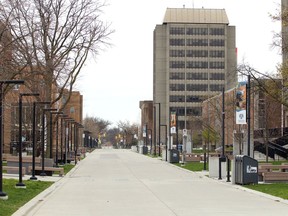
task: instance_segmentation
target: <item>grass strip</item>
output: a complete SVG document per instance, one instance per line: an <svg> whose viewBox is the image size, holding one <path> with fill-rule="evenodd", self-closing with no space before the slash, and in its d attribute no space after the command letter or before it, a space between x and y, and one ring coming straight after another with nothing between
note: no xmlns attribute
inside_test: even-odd
<svg viewBox="0 0 288 216"><path fill-rule="evenodd" d="M4 192L8 195L8 199L6 200L0 200L0 216L7 216L11 215L30 200L43 191L53 184L55 182L36 181L32 181L28 180L23 182L26 186L27 187L22 189L20 188L15 188L15 186L18 182L18 180L14 179L3 179L3 192Z"/></svg>
<svg viewBox="0 0 288 216"><path fill-rule="evenodd" d="M244 185L244 187L261 192L268 194L285 199L288 199L288 184L286 183L272 183L270 184L262 184L248 185Z"/></svg>

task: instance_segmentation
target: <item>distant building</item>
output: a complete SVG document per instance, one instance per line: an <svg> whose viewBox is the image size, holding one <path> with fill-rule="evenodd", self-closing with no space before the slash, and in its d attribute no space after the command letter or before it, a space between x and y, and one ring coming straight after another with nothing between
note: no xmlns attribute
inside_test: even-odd
<svg viewBox="0 0 288 216"><path fill-rule="evenodd" d="M237 83L237 67L235 35L235 26L230 26L228 18L224 9L167 8L162 25L156 25L154 32L153 69L153 99L155 108L160 103L161 108L160 113L161 117L158 123L159 112L157 107L155 117L156 123L157 138L159 124L166 125L169 133L170 116L171 112L176 112L177 118L177 129L181 133L182 129L197 131L201 129L202 107L202 102L215 95L219 94L223 88L228 89L235 87ZM165 143L165 134L161 132L161 142Z"/></svg>
<svg viewBox="0 0 288 216"><path fill-rule="evenodd" d="M151 135L151 131L153 131L153 101L147 100L149 101L140 101L139 106L139 107L141 110L141 123L138 138L139 140L143 140L144 144L146 141L148 142L153 140L153 134ZM149 136L150 134L151 138L151 140L149 140ZM148 129L148 131L145 130ZM146 133L147 131L147 135Z"/></svg>
<svg viewBox="0 0 288 216"><path fill-rule="evenodd" d="M257 87L257 82L254 86L252 81L251 95L250 114L251 119L250 121L251 125L250 138L250 155L253 156L254 146L254 141L257 141L257 144L263 145L265 137L270 141L281 136L282 128L281 124L282 120L282 108L281 103L277 101ZM236 142L240 143L239 147L233 146L240 154L247 154L247 118L244 119L245 124L237 124L236 121L237 99L237 93L240 88L246 90L246 85L241 85L243 86L231 89L225 92L225 126L224 124L225 131L224 140L225 145L235 145ZM203 120L205 123L204 129L209 127L211 130L210 149L214 149L220 147L222 143L222 101L223 95L219 94L203 102ZM216 141L212 139L214 133L216 133L218 137ZM241 140L234 140L237 135L241 134ZM245 97L244 108L246 111L246 106L247 102ZM266 82L270 80L258 80L258 82Z"/></svg>

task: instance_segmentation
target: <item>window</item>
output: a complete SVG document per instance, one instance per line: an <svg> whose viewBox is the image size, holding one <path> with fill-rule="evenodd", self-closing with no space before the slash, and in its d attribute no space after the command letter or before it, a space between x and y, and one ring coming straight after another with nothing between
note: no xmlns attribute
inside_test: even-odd
<svg viewBox="0 0 288 216"><path fill-rule="evenodd" d="M211 50L209 54L210 54L210 57L215 58L224 58L225 56L225 52L222 50Z"/></svg>
<svg viewBox="0 0 288 216"><path fill-rule="evenodd" d="M195 107L191 108L188 108L187 111L187 116L201 116L202 114L202 108L200 107Z"/></svg>
<svg viewBox="0 0 288 216"><path fill-rule="evenodd" d="M210 35L224 35L225 33L225 29L223 28L210 28Z"/></svg>
<svg viewBox="0 0 288 216"><path fill-rule="evenodd" d="M186 41L186 45L189 46L208 46L208 39L187 39Z"/></svg>
<svg viewBox="0 0 288 216"><path fill-rule="evenodd" d="M208 29L206 28L187 28L186 34L189 35L208 35Z"/></svg>
<svg viewBox="0 0 288 216"><path fill-rule="evenodd" d="M222 91L222 90L224 86L223 84L211 84L210 86L210 90L213 91Z"/></svg>
<svg viewBox="0 0 288 216"><path fill-rule="evenodd" d="M210 46L225 46L225 41L222 39L211 39L210 42Z"/></svg>
<svg viewBox="0 0 288 216"><path fill-rule="evenodd" d="M183 84L170 84L170 91L185 91L185 85Z"/></svg>
<svg viewBox="0 0 288 216"><path fill-rule="evenodd" d="M185 51L183 50L170 50L169 54L170 52L170 57L185 57Z"/></svg>
<svg viewBox="0 0 288 216"><path fill-rule="evenodd" d="M209 64L209 68L214 69L225 69L225 63L223 62L210 62Z"/></svg>
<svg viewBox="0 0 288 216"><path fill-rule="evenodd" d="M195 68L199 69L208 68L208 62L200 61L188 61L187 64L187 68Z"/></svg>
<svg viewBox="0 0 288 216"><path fill-rule="evenodd" d="M203 96L198 96L190 95L186 97L186 102L201 102L205 100L205 97Z"/></svg>
<svg viewBox="0 0 288 216"><path fill-rule="evenodd" d="M206 84L187 84L187 91L207 91L208 89L208 85Z"/></svg>
<svg viewBox="0 0 288 216"><path fill-rule="evenodd" d="M185 73L173 72L171 72L170 74L170 78L169 76L170 80L184 80L185 78Z"/></svg>
<svg viewBox="0 0 288 216"><path fill-rule="evenodd" d="M197 72L199 73L195 72L197 73L187 73L187 80L208 80L208 73L203 73Z"/></svg>
<svg viewBox="0 0 288 216"><path fill-rule="evenodd" d="M210 80L224 80L225 78L225 74L223 73L210 73Z"/></svg>
<svg viewBox="0 0 288 216"><path fill-rule="evenodd" d="M185 46L185 39L170 39L170 46Z"/></svg>
<svg viewBox="0 0 288 216"><path fill-rule="evenodd" d="M208 51L206 50L187 50L186 53L187 57L208 57Z"/></svg>
<svg viewBox="0 0 288 216"><path fill-rule="evenodd" d="M183 27L171 27L170 30L170 35L185 35L185 28Z"/></svg>
<svg viewBox="0 0 288 216"><path fill-rule="evenodd" d="M170 61L170 68L185 68L185 62L183 61Z"/></svg>
<svg viewBox="0 0 288 216"><path fill-rule="evenodd" d="M173 95L171 95L170 98L170 102L184 102L185 100L185 96Z"/></svg>

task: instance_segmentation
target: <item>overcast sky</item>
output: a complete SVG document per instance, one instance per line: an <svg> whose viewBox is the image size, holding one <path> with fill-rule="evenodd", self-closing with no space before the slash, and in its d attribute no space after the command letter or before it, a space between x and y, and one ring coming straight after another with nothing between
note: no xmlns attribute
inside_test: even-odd
<svg viewBox="0 0 288 216"><path fill-rule="evenodd" d="M157 24L162 24L166 8L181 8L185 5L186 8L200 8L225 9L229 19L230 25L236 26L236 45L238 49L238 64L244 61L258 70L265 72L274 72L277 64L281 62L281 57L278 49L272 49L273 32L280 32L280 23L272 21L268 14L275 14L279 10L281 0L186 0L106 0L108 5L104 10L103 19L111 24L115 32L111 37L111 42L113 45L100 53L95 60L88 61L75 88L80 91L83 96L84 119L86 115L100 118L110 121L115 125L120 121L128 121L132 123L140 123L140 116L139 101L144 100L152 100L153 96L153 30Z"/></svg>

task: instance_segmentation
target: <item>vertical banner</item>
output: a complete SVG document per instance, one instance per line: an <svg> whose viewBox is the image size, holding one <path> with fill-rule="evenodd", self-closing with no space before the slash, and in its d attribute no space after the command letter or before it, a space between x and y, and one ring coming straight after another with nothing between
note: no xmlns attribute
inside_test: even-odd
<svg viewBox="0 0 288 216"><path fill-rule="evenodd" d="M171 120L170 124L171 128L171 134L176 134L176 111L171 111Z"/></svg>
<svg viewBox="0 0 288 216"><path fill-rule="evenodd" d="M147 125L143 126L142 136L145 137L146 137L146 126Z"/></svg>
<svg viewBox="0 0 288 216"><path fill-rule="evenodd" d="M246 124L246 103L247 105L246 98L246 86L244 85L242 86L240 86L236 91L236 124Z"/></svg>

